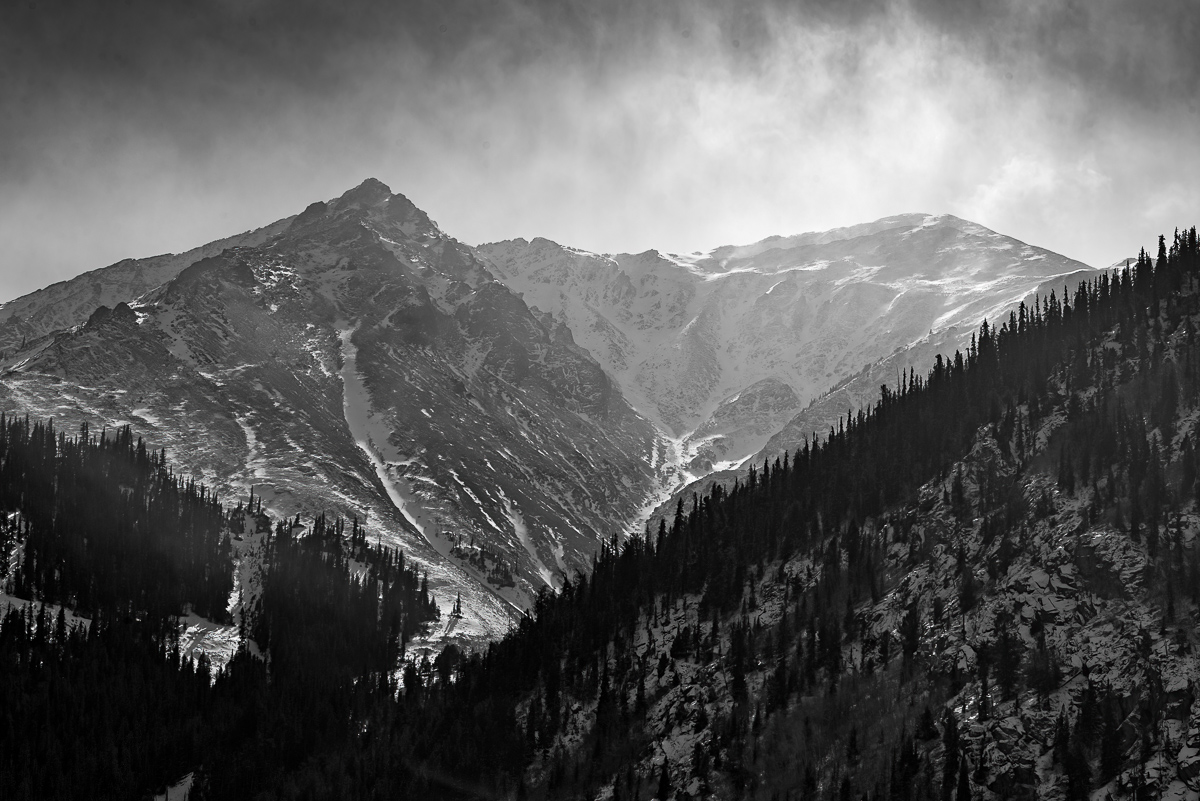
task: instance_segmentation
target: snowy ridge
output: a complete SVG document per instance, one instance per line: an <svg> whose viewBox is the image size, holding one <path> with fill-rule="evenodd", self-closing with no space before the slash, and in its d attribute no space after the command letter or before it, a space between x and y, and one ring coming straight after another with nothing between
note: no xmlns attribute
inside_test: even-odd
<svg viewBox="0 0 1200 801"><path fill-rule="evenodd" d="M917 345L937 332L958 328L955 340L968 337L982 319L1005 313L1039 286L1087 268L1083 265L948 215L909 214L833 231L770 238L750 245L721 247L707 253L665 254L653 250L638 254L598 255L541 239L491 243L478 248L498 277L533 306L569 327L575 341L597 359L637 410L678 446L668 472L682 483L743 464L824 391L899 349Z"/></svg>

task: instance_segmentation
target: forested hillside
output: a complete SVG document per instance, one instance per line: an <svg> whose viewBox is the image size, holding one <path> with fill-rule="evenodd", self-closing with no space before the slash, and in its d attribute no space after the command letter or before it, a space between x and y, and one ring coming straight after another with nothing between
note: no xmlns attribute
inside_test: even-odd
<svg viewBox="0 0 1200 801"><path fill-rule="evenodd" d="M439 614L419 576L405 565L402 554L370 545L356 521L271 521L257 509L223 507L205 488L173 475L163 454L151 452L126 429L96 436L84 429L76 438L55 432L52 424L0 419L0 511L4 512L2 578L15 598L0 604L0 783L4 799L139 798L194 772L191 798L245 798L287 787L291 773L355 741L363 722L396 693L400 655L408 641ZM239 607L241 647L229 663L216 671L203 653L196 660L181 653L179 616L197 613L216 620L228 619L234 606L231 538L261 544L260 578Z"/></svg>
<svg viewBox="0 0 1200 801"><path fill-rule="evenodd" d="M403 647L437 611L400 555L371 547L355 524L271 522L243 507L223 511L204 490L173 480L162 455L147 455L129 436L64 438L41 426L8 420L0 458L7 539L25 554L11 582L18 591L72 606L92 623L72 628L48 614L9 612L0 632L2 736L0 785L15 799L91 796L131 797L196 771L191 798L656 798L853 799L1083 798L1103 785L1116 797L1184 796L1200 777L1200 711L1192 705L1200 673L1195 626L1200 614L1196 442L1200 405L1200 248L1193 228L1122 270L1056 293L980 329L971 347L883 389L877 404L734 487L680 505L671 525L604 546L589 572L538 598L535 608L506 638L467 658L450 648L430 666L402 660ZM178 656L169 622L188 602L217 616L214 580L196 566L231 572L225 535L246 525L264 540L266 567L238 655L217 674ZM80 542L68 524L89 482L116 499L97 503ZM97 554L136 553L125 565L82 561ZM177 591L140 589L167 570Z"/></svg>

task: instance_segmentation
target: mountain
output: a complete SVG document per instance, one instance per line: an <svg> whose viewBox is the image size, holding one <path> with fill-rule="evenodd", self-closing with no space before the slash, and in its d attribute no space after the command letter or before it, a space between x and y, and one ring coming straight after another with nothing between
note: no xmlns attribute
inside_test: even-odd
<svg viewBox="0 0 1200 801"><path fill-rule="evenodd" d="M76 797L94 784L107 799L188 786L196 797L539 799L815 798L928 801L982 799L1190 798L1200 791L1200 651L1199 430L1200 416L1200 248L1194 228L1133 268L1081 282L1065 299L1043 297L1015 325L981 326L968 353L903 378L832 433L728 489L718 485L651 535L607 543L588 571L537 597L529 616L486 650L466 655L451 645L430 661L405 636L440 619L416 570L397 553L371 545L355 522L273 520L241 505L224 508L122 429L116 436L69 438L20 416L0 422L0 544L19 551L14 581L23 601L0 619L0 695L10 729L37 738L0 754L0 773L22 799ZM234 656L215 674L205 659L181 658L179 608L220 613L230 569L250 560L260 577L240 586ZM95 324L136 325L136 311L117 309ZM100 759L70 758L93 739L103 746Z"/></svg>
<svg viewBox="0 0 1200 801"><path fill-rule="evenodd" d="M689 502L693 494L707 495L716 483L728 488L736 482L745 480L752 466L780 459L845 423L847 416L874 404L881 386L896 383L913 371L920 373L940 355L946 358L959 351L967 351L975 331L971 327L953 326L936 331L874 362L817 396L769 437L761 449L735 466L716 470L679 487L662 501L650 515L651 520L669 519L679 501ZM1049 298L1053 294L1061 295L1064 287L1102 276L1107 271L1087 269L1055 277L1041 284L1020 302L1032 310L1036 298ZM988 317L1000 321L1017 310L1009 306ZM1110 269L1126 265L1125 260Z"/></svg>
<svg viewBox="0 0 1200 801"><path fill-rule="evenodd" d="M535 597L528 615L487 648L466 654L450 643L433 659L419 635L463 620L430 597L429 551L416 537L404 553L371 542L358 518L273 518L255 505L226 505L124 426L114 434L81 426L77 437L23 414L0 417L0 572L7 596L0 624L0 700L10 747L0 753L0 781L15 799L146 797L168 786L197 798L694 798L981 799L1194 797L1200 790L1200 542L1200 339L1200 247L1194 227L1132 267L1086 280L1061 297L1041 297L1013 321L979 327L968 351L904 376L834 430L728 488L718 484L647 537L610 538L584 572ZM532 404L554 393L538 364L575 364L577 391L600 367L503 287L479 309L470 304L491 285L486 267L388 189L369 183L297 217L279 238L197 262L132 306L101 307L82 325L26 344L4 378L9 392L46 404L92 402L191 415L192 429L159 424L218 455L227 426L206 404L238 409L253 468L318 477L289 487L332 496L330 462L390 495L398 516L420 532L423 496L404 495L396 443L414 426L390 400L430 386L401 373L405 364L452 365L462 339L490 342L466 388L474 398L539 344L505 399ZM619 444L623 420L642 433L649 428L616 394L558 391L555 405L593 403L580 413ZM231 655L218 671L184 639L199 614L227 631ZM336 370L305 369L290 341L316 328L330 348L305 347L315 366L337 355ZM287 463L266 443L311 428L312 450ZM237 405L264 392L278 411ZM486 438L498 424L486 418L466 434ZM273 491L266 502L303 503ZM256 347L272 360L245 363Z"/></svg>
<svg viewBox="0 0 1200 801"><path fill-rule="evenodd" d="M763 460L780 458L786 453L795 451L805 441L826 434L849 414L870 406L877 399L880 385L897 383L899 377L913 371L922 371L940 355L949 359L957 351L966 352L976 331L974 326L955 325L944 329L937 330L875 362L865 365L860 371L820 394L784 426L774 433L763 448L748 461L761 464ZM1065 288L1106 274L1104 270L1084 269L1044 281L1018 302L996 307L985 316L997 325L1005 322L1010 314L1016 314L1018 303L1024 303L1028 309L1033 309L1036 298L1063 297Z"/></svg>
<svg viewBox="0 0 1200 801"><path fill-rule="evenodd" d="M128 302L172 279L188 266L201 259L217 255L227 248L257 246L284 231L291 222L289 217L262 228L212 242L179 254L167 254L141 259L126 259L104 268L89 271L68 280L56 283L0 305L0 352L11 353L25 342L83 323L99 306L114 306L120 302Z"/></svg>
<svg viewBox="0 0 1200 801"><path fill-rule="evenodd" d="M476 251L494 265L497 276L531 305L569 326L576 341L596 358L634 406L670 437L682 476L696 477L737 464L758 450L821 393L858 373L863 367L945 331L938 344L968 336L980 320L1004 314L1046 282L1059 282L1088 269L1085 265L949 215L906 214L832 231L766 239L753 244L684 255L658 253L600 255L562 246L544 239L507 241L480 246Z"/></svg>
<svg viewBox="0 0 1200 801"><path fill-rule="evenodd" d="M0 408L54 417L67 426L133 424L138 433L169 449L177 465L227 495L256 492L274 514L365 516L371 532L407 550L431 575L431 592L446 609L463 593L465 615L438 635L478 642L503 632L542 588L561 587L564 577L588 566L598 544L637 526L673 492L688 496L752 455L795 449L804 437L869 399L901 359L919 364L936 348L962 341L980 317L1005 311L1037 287L1076 273L1082 265L953 217L917 214L683 256L650 252L601 256L535 238L469 248L448 236L409 200L373 180L267 227L180 254L124 261L0 306Z"/></svg>
<svg viewBox="0 0 1200 801"><path fill-rule="evenodd" d="M469 249L444 234L407 199L372 179L330 202L313 204L257 244L231 247L197 261L136 301L96 309L84 324L36 339L4 361L0 403L10 411L55 417L61 428L129 424L150 441L167 448L179 467L227 496L254 492L274 514L364 516L371 534L400 547L429 577L431 592L446 611L461 593L464 618L449 621L443 636L477 642L503 633L541 588L560 586L564 576L589 564L595 548L636 517L651 485L655 433L564 326L531 312Z"/></svg>

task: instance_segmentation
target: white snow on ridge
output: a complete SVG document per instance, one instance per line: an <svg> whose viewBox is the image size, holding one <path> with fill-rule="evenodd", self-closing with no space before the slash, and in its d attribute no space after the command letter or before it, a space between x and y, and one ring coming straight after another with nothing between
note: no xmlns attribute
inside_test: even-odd
<svg viewBox="0 0 1200 801"><path fill-rule="evenodd" d="M202 653L207 655L214 670L224 667L232 658L237 651L240 639L237 626L220 624L190 612L188 615L180 619L180 650L183 655L195 658Z"/></svg>
<svg viewBox="0 0 1200 801"><path fill-rule="evenodd" d="M385 425L373 411L369 393L357 368L357 349L351 340L356 328L343 328L339 326L343 366L340 372L344 388L343 406L346 420L357 444L367 456L394 507L433 547L438 548L438 544L410 508L413 499L411 491L405 492L392 477L388 470L385 459L395 462L401 459L403 455L387 453L384 449L393 450L387 445L389 433ZM439 550L446 550L444 544Z"/></svg>
<svg viewBox="0 0 1200 801"><path fill-rule="evenodd" d="M501 494L504 509L518 539L533 561L539 575L550 589L556 589L554 572L549 569L541 559L531 538L527 526L519 511L510 501L507 497Z"/></svg>
<svg viewBox="0 0 1200 801"><path fill-rule="evenodd" d="M188 773L172 786L168 787L165 791L154 796L154 801L187 801L194 779L194 773Z"/></svg>
<svg viewBox="0 0 1200 801"><path fill-rule="evenodd" d="M925 216L925 217L921 224L904 233L907 236L920 231L924 229L932 227L938 224L946 215L934 215L930 214Z"/></svg>
<svg viewBox="0 0 1200 801"><path fill-rule="evenodd" d="M248 421L248 417L234 414L234 419L242 430L247 442L247 457L245 463L251 479L262 479L267 477L266 461L261 452L255 430Z"/></svg>
<svg viewBox="0 0 1200 801"><path fill-rule="evenodd" d="M608 254L603 254L569 246L559 245L566 251L575 255L603 260L616 265L617 261Z"/></svg>
<svg viewBox="0 0 1200 801"><path fill-rule="evenodd" d="M769 270L753 267L740 267L717 273L709 273L701 271L692 271L706 283L716 281L740 274L771 275L778 271Z"/></svg>

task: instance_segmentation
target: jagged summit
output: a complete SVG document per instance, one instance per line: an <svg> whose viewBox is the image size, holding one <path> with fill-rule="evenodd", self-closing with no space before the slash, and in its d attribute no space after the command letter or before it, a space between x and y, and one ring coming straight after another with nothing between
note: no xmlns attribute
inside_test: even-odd
<svg viewBox="0 0 1200 801"><path fill-rule="evenodd" d="M182 253L125 259L0 304L0 352L9 352L22 341L32 341L49 333L85 323L98 307L130 302L172 281L185 269L206 258L214 257L231 248L263 246L281 237L306 237L312 240L333 236L330 227L367 223L377 234L393 242L412 239L416 248L448 238L427 214L403 194L393 192L388 185L375 178L368 178L334 199L312 202L299 213L255 230L209 243ZM450 262L464 262L468 248L455 242L448 247L460 255L447 257Z"/></svg>
<svg viewBox="0 0 1200 801"><path fill-rule="evenodd" d="M393 194L389 186L374 178L368 178L358 185L342 194L336 202L340 207L354 204L375 205L391 198Z"/></svg>
<svg viewBox="0 0 1200 801"><path fill-rule="evenodd" d="M411 205L407 199L400 195L394 195L387 185L373 178L369 178L361 183L345 192L337 198L329 202L330 209L337 211L343 211L353 209L371 210L386 206L392 202L394 198L400 198L401 202Z"/></svg>
<svg viewBox="0 0 1200 801"><path fill-rule="evenodd" d="M312 230L323 231L330 225L366 225L390 240L405 239L429 240L448 238L427 214L403 194L393 193L387 185L376 179L369 178L331 201L313 203L296 217L291 227L297 231L306 230L306 235L313 236Z"/></svg>
<svg viewBox="0 0 1200 801"><path fill-rule="evenodd" d="M394 193L389 186L375 178L368 178L358 185L348 190L336 199L329 202L328 207L336 211L351 209L382 209L385 215L393 221L402 223L419 217L433 227L437 226L429 220L425 212L418 207L407 197L400 193Z"/></svg>

